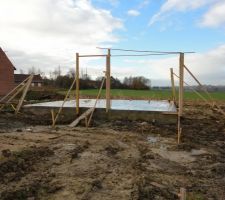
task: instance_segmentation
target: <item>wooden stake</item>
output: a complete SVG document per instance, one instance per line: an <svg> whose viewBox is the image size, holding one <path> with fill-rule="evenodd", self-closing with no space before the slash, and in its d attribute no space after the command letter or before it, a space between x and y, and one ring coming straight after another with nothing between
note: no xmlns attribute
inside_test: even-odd
<svg viewBox="0 0 225 200"><path fill-rule="evenodd" d="M189 86L190 89L194 92L202 99L207 103L210 105L210 103L208 103L207 99L204 97L191 86L187 83L184 81L184 85L185 83L188 87ZM180 77L174 73L173 72L174 76L176 76L179 80L180 78Z"/></svg>
<svg viewBox="0 0 225 200"><path fill-rule="evenodd" d="M176 95L175 84L174 79L173 68L170 68L171 81L172 93L173 101L176 102Z"/></svg>
<svg viewBox="0 0 225 200"><path fill-rule="evenodd" d="M76 80L75 78L71 85L68 91L67 92L67 93L61 106L58 111L54 120L53 119L52 127L54 127L59 116L61 112L66 101L69 96L70 93L73 88L74 85L76 81Z"/></svg>
<svg viewBox="0 0 225 200"><path fill-rule="evenodd" d="M80 101L79 92L79 53L76 53L76 113L78 116L79 112L79 99Z"/></svg>
<svg viewBox="0 0 225 200"><path fill-rule="evenodd" d="M51 111L52 121L52 125L55 125L55 119L54 110L52 108Z"/></svg>
<svg viewBox="0 0 225 200"><path fill-rule="evenodd" d="M180 144L181 134L182 130L181 125L181 118L178 113L178 127L177 132L178 130L177 139L177 143Z"/></svg>
<svg viewBox="0 0 225 200"><path fill-rule="evenodd" d="M33 78L34 75L30 75L30 76L27 82L24 90L22 95L16 108L15 114L17 114L19 111L23 103L27 93L29 89L32 82Z"/></svg>
<svg viewBox="0 0 225 200"><path fill-rule="evenodd" d="M111 69L110 70L111 66L111 62L110 60L111 54L110 49L108 49L108 54L106 58L106 112L108 112L111 107L110 102L110 93L111 77L111 71L110 73Z"/></svg>
<svg viewBox="0 0 225 200"><path fill-rule="evenodd" d="M194 75L187 67L187 66L184 65L184 67L187 71L193 78L198 84L202 89L203 87L203 89L214 105L214 101L212 97L207 90L200 82Z"/></svg>
<svg viewBox="0 0 225 200"><path fill-rule="evenodd" d="M80 121L86 118L87 118L88 115L90 115L94 108L90 108L87 110L75 120L68 126L70 127L74 127L78 125ZM88 125L89 124L85 125L88 126Z"/></svg>
<svg viewBox="0 0 225 200"><path fill-rule="evenodd" d="M180 76L179 83L179 116L182 116L183 115L183 111L184 95L184 53L180 53L179 64L179 75L180 73L179 78Z"/></svg>
<svg viewBox="0 0 225 200"><path fill-rule="evenodd" d="M89 127L93 114L95 109L99 98L101 94L102 89L106 78L104 77L101 84L98 94L96 98L95 105L94 103L93 111L91 113L90 117L88 121L88 125Z"/></svg>

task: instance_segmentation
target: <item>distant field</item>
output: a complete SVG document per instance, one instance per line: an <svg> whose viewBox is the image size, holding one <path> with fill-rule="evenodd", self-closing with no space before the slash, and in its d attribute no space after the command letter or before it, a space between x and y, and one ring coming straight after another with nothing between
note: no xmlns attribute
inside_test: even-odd
<svg viewBox="0 0 225 200"><path fill-rule="evenodd" d="M129 98L148 99L171 99L171 91L169 90L136 90L118 89L113 89L112 88L111 93L112 98ZM80 95L82 96L95 97L97 96L98 90L96 89L89 89L85 90L80 90ZM201 100L201 98L193 92L186 91L184 95L184 98L187 100ZM211 96L216 100L222 101L225 100L225 92L210 92ZM101 94L101 98L105 96L105 90L103 90ZM201 95L208 99L207 95L205 93L201 92ZM60 94L64 94L66 93L66 89L65 91L59 91ZM75 91L73 91L72 94L73 97L75 95Z"/></svg>

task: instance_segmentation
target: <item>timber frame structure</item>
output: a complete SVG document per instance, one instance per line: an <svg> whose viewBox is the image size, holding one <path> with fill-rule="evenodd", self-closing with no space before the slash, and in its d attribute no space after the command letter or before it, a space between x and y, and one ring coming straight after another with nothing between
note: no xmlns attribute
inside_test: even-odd
<svg viewBox="0 0 225 200"><path fill-rule="evenodd" d="M79 89L79 76L80 62L80 58L91 57L105 57L106 59L106 111L108 113L111 108L111 102L110 104L111 98L110 92L111 88L111 84L110 82L111 76L111 57L116 57L125 56L123 57L132 56L137 56L166 55L170 54L179 55L179 86L178 111L178 115L180 118L183 114L184 96L184 68L185 70L184 55L186 54L193 53L195 52L172 52L152 51L141 51L133 50L117 49L103 48L97 47L98 49L107 50L107 54L93 55L81 55L78 53L76 53L76 114L80 115L79 114L79 102L80 98ZM131 55L133 54L123 55L111 55L111 51L114 51L112 50L121 51L128 51L142 53L149 53L147 54L137 54ZM176 100L174 80L173 74L173 69L169 69L171 70L171 81L173 93L173 101L175 102Z"/></svg>
<svg viewBox="0 0 225 200"><path fill-rule="evenodd" d="M106 112L108 112L109 111L111 107L110 98L111 80L111 51L112 50L108 49L108 53L104 55L81 55L78 53L76 53L76 114L79 114L79 102L80 98L79 89L79 71L80 61L79 63L80 58L89 57L105 57L106 59L106 69L105 73L106 81Z"/></svg>
<svg viewBox="0 0 225 200"><path fill-rule="evenodd" d="M106 110L107 114L110 111L111 107L111 97L110 95L111 85L110 81L111 77L111 57L120 57L125 56L123 57L146 56L154 56L171 55L171 54L180 56L179 57L179 76L177 75L173 72L173 68L170 68L171 85L172 91L172 100L175 104L178 110L177 113L177 127L178 133L177 140L179 145L180 141L182 129L181 124L181 117L183 116L184 98L184 84L191 86L184 82L184 70L186 70L194 79L198 84L199 86L203 87L202 85L188 68L186 67L185 62L185 54L196 53L194 52L174 52L152 51L143 51L137 50L119 49L105 48L97 47L97 48L102 50L106 50L107 52L106 54L94 55L81 55L78 53L76 53L76 114L79 115L79 103L80 99L79 90L79 72L80 64L79 60L80 58L89 57L102 57L106 58L106 69L105 73L106 85ZM116 55L112 55L111 52L113 51L134 52L138 53L139 54ZM174 79L174 75L175 76L179 79L179 83L178 88L179 88L178 95L178 100L176 96L176 91ZM208 102L203 96L194 89L192 88L195 93L199 96L205 101ZM213 98L212 100L212 98L207 91L208 90L204 90L210 98L210 101L211 99L214 106Z"/></svg>

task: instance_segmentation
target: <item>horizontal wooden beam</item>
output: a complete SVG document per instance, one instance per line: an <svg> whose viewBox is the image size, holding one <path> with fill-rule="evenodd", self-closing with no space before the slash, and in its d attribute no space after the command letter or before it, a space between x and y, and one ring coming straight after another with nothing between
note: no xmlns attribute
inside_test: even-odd
<svg viewBox="0 0 225 200"><path fill-rule="evenodd" d="M127 49L107 48L97 47L95 48L102 49L108 49L118 51L123 51L136 52L140 52L145 53L143 52L148 53L146 52L150 53L165 54L178 54L182 53L187 54L195 53L196 52L191 52L190 50L190 52L174 51L157 51L141 50L135 50Z"/></svg>
<svg viewBox="0 0 225 200"><path fill-rule="evenodd" d="M108 56L104 54L102 55L79 55L79 57L104 57Z"/></svg>

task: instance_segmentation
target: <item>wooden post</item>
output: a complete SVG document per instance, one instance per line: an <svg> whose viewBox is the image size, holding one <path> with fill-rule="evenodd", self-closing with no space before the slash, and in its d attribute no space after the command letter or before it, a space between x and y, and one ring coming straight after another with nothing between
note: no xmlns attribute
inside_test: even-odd
<svg viewBox="0 0 225 200"><path fill-rule="evenodd" d="M110 57L111 59L111 54L110 49L108 49L108 53L106 59L106 112L108 112L111 107L110 98L110 94L111 78L111 61Z"/></svg>
<svg viewBox="0 0 225 200"><path fill-rule="evenodd" d="M173 68L170 68L171 80L172 93L173 101L176 102L176 93L174 79Z"/></svg>
<svg viewBox="0 0 225 200"><path fill-rule="evenodd" d="M180 76L179 83L179 116L182 116L183 115L183 111L184 95L184 53L180 53L179 64L179 78Z"/></svg>
<svg viewBox="0 0 225 200"><path fill-rule="evenodd" d="M52 121L52 125L54 128L55 124L55 116L54 111L55 110L51 109L51 113Z"/></svg>
<svg viewBox="0 0 225 200"><path fill-rule="evenodd" d="M80 100L79 95L79 53L76 53L76 114L79 114L79 98Z"/></svg>

